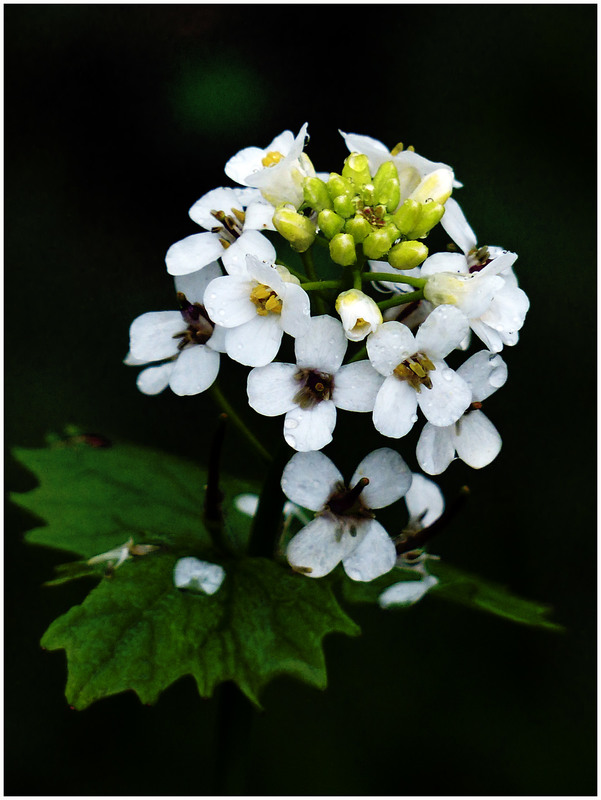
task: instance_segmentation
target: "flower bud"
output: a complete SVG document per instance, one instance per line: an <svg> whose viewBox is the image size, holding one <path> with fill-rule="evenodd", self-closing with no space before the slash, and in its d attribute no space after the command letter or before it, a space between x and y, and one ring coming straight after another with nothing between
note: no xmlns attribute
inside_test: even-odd
<svg viewBox="0 0 601 800"><path fill-rule="evenodd" d="M369 161L367 156L354 152L349 155L345 160L342 172L342 176L347 179L352 181L357 187L367 183L371 183L371 175L369 169Z"/></svg>
<svg viewBox="0 0 601 800"><path fill-rule="evenodd" d="M374 300L363 292L356 289L351 289L340 294L336 301L336 310L340 315L346 337L352 341L360 341L375 330L383 321L381 312Z"/></svg>
<svg viewBox="0 0 601 800"><path fill-rule="evenodd" d="M425 260L428 255L428 248L422 243L418 241L403 241L392 248L388 254L388 260L391 266L397 269L407 270L412 269L418 266Z"/></svg>
<svg viewBox="0 0 601 800"><path fill-rule="evenodd" d="M305 252L313 243L315 239L317 231L316 224L308 218L301 214L295 211L293 206L288 205L284 205L277 208L273 217L273 223L276 229L283 237L289 241L293 249L299 252Z"/></svg>
<svg viewBox="0 0 601 800"><path fill-rule="evenodd" d="M344 227L345 232L351 234L356 243L361 243L373 231L372 227L365 217L361 214L357 214L348 220L347 221Z"/></svg>
<svg viewBox="0 0 601 800"><path fill-rule="evenodd" d="M407 199L396 212L392 215L391 219L400 232L406 235L416 226L421 210L421 204L412 199Z"/></svg>
<svg viewBox="0 0 601 800"><path fill-rule="evenodd" d="M445 206L436 202L428 202L420 204L420 212L414 227L407 234L411 239L424 238L429 232L441 219L445 212Z"/></svg>
<svg viewBox="0 0 601 800"><path fill-rule="evenodd" d="M326 208L319 212L317 219L318 225L328 239L332 239L337 234L341 232L345 223L344 219L334 211Z"/></svg>
<svg viewBox="0 0 601 800"><path fill-rule="evenodd" d="M438 203L444 204L451 194L453 186L453 172L448 169L441 168L433 171L424 177L414 191L410 195L411 199L424 203L431 201Z"/></svg>
<svg viewBox="0 0 601 800"><path fill-rule="evenodd" d="M329 245L330 256L334 262L342 266L349 266L355 264L357 259L354 239L349 233L339 233L332 238Z"/></svg>
<svg viewBox="0 0 601 800"><path fill-rule="evenodd" d="M331 173L327 183L328 194L333 201L335 197L342 196L352 197L355 193L355 189L351 183L340 175L336 173Z"/></svg>
<svg viewBox="0 0 601 800"><path fill-rule="evenodd" d="M455 305L466 292L466 276L462 276L455 273L448 273L443 272L436 273L427 278L427 282L424 287L424 297L435 305L450 304Z"/></svg>
<svg viewBox="0 0 601 800"><path fill-rule="evenodd" d="M308 177L303 182L303 191L305 203L315 211L319 212L326 208L331 209L333 205L325 183L317 177Z"/></svg>
<svg viewBox="0 0 601 800"><path fill-rule="evenodd" d="M388 252L395 240L400 235L398 230L393 224L389 224L384 227L373 231L366 238L363 243L363 249L365 254L368 259L379 260Z"/></svg>
<svg viewBox="0 0 601 800"><path fill-rule="evenodd" d="M384 205L389 212L395 211L400 201L400 186L397 168L391 160L380 165L373 180L375 199L375 203Z"/></svg>
<svg viewBox="0 0 601 800"><path fill-rule="evenodd" d="M356 208L353 196L345 195L340 195L333 198L333 202L334 210L341 216L346 219L354 215Z"/></svg>

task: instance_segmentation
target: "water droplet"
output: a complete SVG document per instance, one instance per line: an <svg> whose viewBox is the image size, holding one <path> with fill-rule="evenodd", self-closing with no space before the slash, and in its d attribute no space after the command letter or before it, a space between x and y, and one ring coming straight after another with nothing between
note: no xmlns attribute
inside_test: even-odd
<svg viewBox="0 0 601 800"><path fill-rule="evenodd" d="M292 418L285 420L284 427L287 429L294 429L298 427L298 421Z"/></svg>
<svg viewBox="0 0 601 800"><path fill-rule="evenodd" d="M215 300L217 296L215 293L211 293L209 297L210 300Z"/></svg>
<svg viewBox="0 0 601 800"><path fill-rule="evenodd" d="M453 376L453 371L449 369L447 369L442 372L442 376L444 380L448 381L452 381L451 380Z"/></svg>
<svg viewBox="0 0 601 800"><path fill-rule="evenodd" d="M411 416L410 421L414 424L418 421L418 417L417 414L415 414Z"/></svg>
<svg viewBox="0 0 601 800"><path fill-rule="evenodd" d="M226 316L225 315L225 311L224 309L220 309L218 313L220 317Z"/></svg>

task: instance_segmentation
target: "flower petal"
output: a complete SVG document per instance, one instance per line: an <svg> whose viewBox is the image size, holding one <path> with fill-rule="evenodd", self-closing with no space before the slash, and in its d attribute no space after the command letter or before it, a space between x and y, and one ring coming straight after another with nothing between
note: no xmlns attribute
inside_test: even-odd
<svg viewBox="0 0 601 800"><path fill-rule="evenodd" d="M204 298L204 305L210 317L215 323L228 328L233 328L243 324L255 318L257 309L249 297L254 286L254 282L247 277L231 276L227 275L214 279L207 287Z"/></svg>
<svg viewBox="0 0 601 800"><path fill-rule="evenodd" d="M262 367L255 368L250 371L247 381L247 391L249 404L255 411L266 416L276 416L286 413L295 407L294 396L298 389L298 385L294 378L297 370L295 365L286 363L274 362Z"/></svg>
<svg viewBox="0 0 601 800"><path fill-rule="evenodd" d="M318 451L312 451L294 454L283 471L281 482L283 492L290 500L302 507L315 511L320 511L334 492L339 484L343 483L343 477L331 460L324 454Z"/></svg>
<svg viewBox="0 0 601 800"><path fill-rule="evenodd" d="M416 335L416 342L417 350L428 355L432 360L445 358L448 354L458 347L469 331L469 323L465 315L457 308L451 305L441 305L436 307L420 327Z"/></svg>
<svg viewBox="0 0 601 800"><path fill-rule="evenodd" d="M462 251L466 254L477 245L477 239L475 234L468 222L458 202L450 197L445 204L445 212L441 220L441 226Z"/></svg>
<svg viewBox="0 0 601 800"><path fill-rule="evenodd" d="M130 355L139 363L147 363L172 357L178 353L178 340L173 337L187 328L179 311L163 311L161 312L148 312L136 318L130 326Z"/></svg>
<svg viewBox="0 0 601 800"><path fill-rule="evenodd" d="M387 377L391 375L396 367L404 360L417 351L415 338L407 326L395 321L384 322L374 333L368 337L366 345L369 358L373 366L379 373Z"/></svg>
<svg viewBox="0 0 601 800"><path fill-rule="evenodd" d="M335 376L332 398L336 406L341 409L358 412L372 412L374 407L376 398L384 379L382 375L375 370L369 361L365 360L344 365L339 369Z"/></svg>
<svg viewBox="0 0 601 800"><path fill-rule="evenodd" d="M265 151L255 146L251 146L243 149L227 161L224 170L227 176L233 181L242 185L246 185L246 178L250 176L253 171L261 166L261 159L265 156Z"/></svg>
<svg viewBox="0 0 601 800"><path fill-rule="evenodd" d="M284 293L281 314L281 326L284 331L293 337L303 336L308 330L310 318L310 301L306 292L297 284L290 282L284 282Z"/></svg>
<svg viewBox="0 0 601 800"><path fill-rule="evenodd" d="M409 580L394 584L387 588L380 596L378 602L381 608L386 608L396 606L404 606L411 605L419 601L427 592L431 588L438 583L438 579L434 576L429 575L418 581Z"/></svg>
<svg viewBox="0 0 601 800"><path fill-rule="evenodd" d="M491 463L501 450L502 440L497 430L490 420L479 410L474 410L463 416L456 426L455 446L458 456L469 466L475 469L479 469Z"/></svg>
<svg viewBox="0 0 601 800"><path fill-rule="evenodd" d="M481 402L491 395L506 382L508 373L506 364L500 355L492 353L486 350L482 350L474 354L459 367L457 372L468 384L472 392L472 401Z"/></svg>
<svg viewBox="0 0 601 800"><path fill-rule="evenodd" d="M192 273L176 276L174 281L177 292L182 292L190 303L203 303L205 291L209 283L216 278L222 276L222 269L217 261L214 261L203 268Z"/></svg>
<svg viewBox="0 0 601 800"><path fill-rule="evenodd" d="M259 261L272 263L277 257L276 251L272 243L257 230L245 230L241 236L227 248L223 250L221 256L225 269L229 275L245 276L247 272L247 256L251 255L256 257Z"/></svg>
<svg viewBox="0 0 601 800"><path fill-rule="evenodd" d="M348 344L340 321L328 315L323 315L310 318L305 333L295 339L295 351L298 367L314 369L330 374L336 373L342 363Z"/></svg>
<svg viewBox="0 0 601 800"><path fill-rule="evenodd" d="M286 414L284 425L284 437L289 446L301 452L322 450L332 439L332 434L336 424L336 407L331 400L325 400L310 408L304 409L298 406L295 407Z"/></svg>
<svg viewBox="0 0 601 800"><path fill-rule="evenodd" d="M385 379L376 397L373 414L373 422L376 429L384 435L393 438L401 438L409 432L417 420L417 398L415 390L406 382L393 375Z"/></svg>
<svg viewBox="0 0 601 800"><path fill-rule="evenodd" d="M174 366L173 361L156 366L150 367L142 371L138 374L136 383L138 388L142 393L152 396L156 395L163 391L169 384L169 379Z"/></svg>
<svg viewBox="0 0 601 800"><path fill-rule="evenodd" d="M421 469L431 475L438 475L445 471L455 456L454 425L443 427L437 427L427 422L422 430L416 449L416 456Z"/></svg>
<svg viewBox="0 0 601 800"><path fill-rule="evenodd" d="M219 235L211 232L206 232L189 236L173 244L167 252L165 259L169 275L184 275L198 270L219 258L224 254L224 249L219 240Z"/></svg>
<svg viewBox="0 0 601 800"><path fill-rule="evenodd" d="M440 489L436 483L419 473L414 473L411 487L404 497L410 516L409 525L421 529L429 527L442 515L445 506L444 497Z"/></svg>
<svg viewBox="0 0 601 800"><path fill-rule="evenodd" d="M344 568L348 576L355 581L370 581L388 572L396 565L396 551L394 543L383 526L375 520L370 520L365 524L366 532L359 544L350 554L342 559Z"/></svg>
<svg viewBox="0 0 601 800"><path fill-rule="evenodd" d="M256 201L249 204L245 212L245 216L244 229L245 233L251 230L276 230L273 222L273 218L276 208L262 198L260 201Z"/></svg>
<svg viewBox="0 0 601 800"><path fill-rule="evenodd" d="M179 355L170 378L169 384L173 392L180 396L194 395L203 392L213 384L219 371L220 359L220 354L205 345L196 345L184 349Z"/></svg>
<svg viewBox="0 0 601 800"><path fill-rule="evenodd" d="M228 329L226 336L226 353L234 360L242 364L253 367L264 366L272 362L278 352L283 334L278 315L272 314L261 316L255 314L253 318L238 327Z"/></svg>
<svg viewBox="0 0 601 800"><path fill-rule="evenodd" d="M318 578L329 574L337 565L356 545L355 539L345 532L339 537L338 532L338 525L336 519L328 516L319 516L304 527L293 537L288 546L286 556L291 566L309 577Z"/></svg>
<svg viewBox="0 0 601 800"><path fill-rule="evenodd" d="M434 361L435 369L428 374L432 384L431 390L423 387L417 395L417 401L426 418L434 425L445 427L458 420L471 403L472 397L470 387L455 371L447 367L444 361Z"/></svg>
<svg viewBox="0 0 601 800"><path fill-rule="evenodd" d="M362 500L368 508L383 508L395 502L406 494L412 483L412 473L401 456L395 451L387 447L374 450L361 461L351 480L351 486L355 486L362 478L369 478L369 483L363 490L361 494Z"/></svg>
<svg viewBox="0 0 601 800"><path fill-rule="evenodd" d="M220 565L211 563L192 557L185 557L177 560L174 570L174 584L177 588L193 590L204 594L211 595L216 593L225 579L225 571Z"/></svg>
<svg viewBox="0 0 601 800"><path fill-rule="evenodd" d="M210 230L219 225L219 221L213 216L212 211L224 211L226 215L230 216L234 208L242 210L241 205L235 191L231 188L221 187L209 191L200 198L194 204L189 210L189 215L191 219L206 230Z"/></svg>
<svg viewBox="0 0 601 800"><path fill-rule="evenodd" d="M421 270L420 277L425 278L443 272L465 275L469 275L469 267L465 256L459 253L441 252L428 257L421 266Z"/></svg>

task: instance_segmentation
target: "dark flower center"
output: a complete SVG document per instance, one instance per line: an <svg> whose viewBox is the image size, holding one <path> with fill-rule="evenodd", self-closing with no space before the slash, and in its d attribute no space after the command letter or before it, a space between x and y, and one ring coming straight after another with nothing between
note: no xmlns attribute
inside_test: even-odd
<svg viewBox="0 0 601 800"><path fill-rule="evenodd" d="M294 402L304 409L312 408L320 402L331 398L334 386L333 376L316 370L304 369L299 369L294 376L295 380L301 385L294 397Z"/></svg>
<svg viewBox="0 0 601 800"><path fill-rule="evenodd" d="M209 340L213 333L215 327L208 315L205 308L202 304L198 303L193 304L188 301L184 293L178 292L177 297L182 317L187 326L186 330L174 335L174 338L180 339L178 346L178 350L183 350L186 346L204 344Z"/></svg>

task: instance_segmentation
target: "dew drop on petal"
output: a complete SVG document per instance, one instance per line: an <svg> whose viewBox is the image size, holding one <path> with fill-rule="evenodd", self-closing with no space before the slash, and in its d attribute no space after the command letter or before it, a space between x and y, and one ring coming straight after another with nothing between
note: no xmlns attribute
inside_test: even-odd
<svg viewBox="0 0 601 800"><path fill-rule="evenodd" d="M215 300L217 296L215 293L211 293L209 297L210 300Z"/></svg>
<svg viewBox="0 0 601 800"><path fill-rule="evenodd" d="M298 421L294 419L286 419L284 425L285 429L294 429L298 427Z"/></svg>
<svg viewBox="0 0 601 800"><path fill-rule="evenodd" d="M415 424L418 420L418 418L417 414L413 414L410 419L411 423Z"/></svg>
<svg viewBox="0 0 601 800"><path fill-rule="evenodd" d="M442 375L443 379L447 381L447 382L452 380L453 375L453 371L449 369L445 369L447 370L443 370Z"/></svg>

